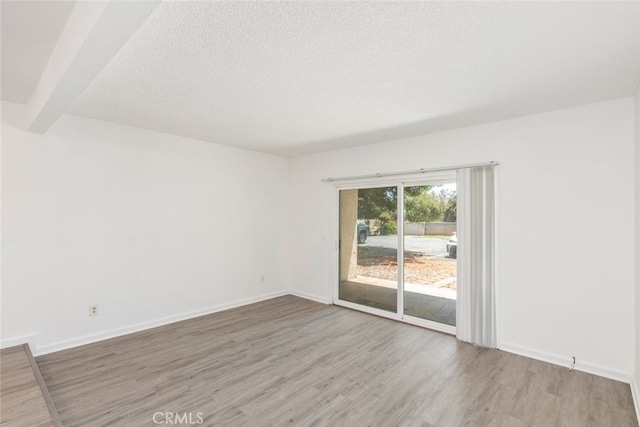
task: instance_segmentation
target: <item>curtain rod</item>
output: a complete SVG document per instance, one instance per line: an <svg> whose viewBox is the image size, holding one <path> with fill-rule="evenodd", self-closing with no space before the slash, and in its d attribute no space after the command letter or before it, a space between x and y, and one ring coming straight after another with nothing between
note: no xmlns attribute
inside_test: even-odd
<svg viewBox="0 0 640 427"><path fill-rule="evenodd" d="M341 181L374 178L378 178L394 176L414 175L416 174L460 169L487 166L495 166L500 163L496 161L489 161L491 162L469 164L453 166L426 169L422 168L417 170L404 171L400 172L380 173L347 177L331 178L322 179L322 182L336 182Z"/></svg>

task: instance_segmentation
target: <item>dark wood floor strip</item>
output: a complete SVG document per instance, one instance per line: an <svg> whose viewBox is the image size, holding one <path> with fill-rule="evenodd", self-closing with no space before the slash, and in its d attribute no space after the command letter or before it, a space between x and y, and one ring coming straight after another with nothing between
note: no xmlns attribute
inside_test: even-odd
<svg viewBox="0 0 640 427"><path fill-rule="evenodd" d="M328 306L287 296L36 358L64 426L152 426L155 413L201 414L203 425L220 426L510 426L638 426L629 385L496 350L481 349L456 341L455 337L338 307Z"/></svg>

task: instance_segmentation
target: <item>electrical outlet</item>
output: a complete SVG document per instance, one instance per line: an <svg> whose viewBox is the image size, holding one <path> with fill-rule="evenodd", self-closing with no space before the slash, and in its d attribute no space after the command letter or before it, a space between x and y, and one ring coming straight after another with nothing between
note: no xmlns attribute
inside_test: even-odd
<svg viewBox="0 0 640 427"><path fill-rule="evenodd" d="M90 317L99 315L98 314L98 306L96 305L91 305L89 308L89 315Z"/></svg>
<svg viewBox="0 0 640 427"><path fill-rule="evenodd" d="M261 283L265 283L266 279L266 277L264 274L260 276L260 281Z"/></svg>

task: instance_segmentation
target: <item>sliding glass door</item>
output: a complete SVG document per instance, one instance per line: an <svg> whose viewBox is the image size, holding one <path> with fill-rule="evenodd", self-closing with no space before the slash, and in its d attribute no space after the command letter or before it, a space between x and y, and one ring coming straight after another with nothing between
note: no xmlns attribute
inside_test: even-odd
<svg viewBox="0 0 640 427"><path fill-rule="evenodd" d="M398 297L398 250L397 223L397 186L375 188L340 190L339 199L339 299L345 301L393 313L397 313Z"/></svg>
<svg viewBox="0 0 640 427"><path fill-rule="evenodd" d="M452 326L456 326L456 285L457 265L456 212L457 203L455 183L447 184L406 186L404 190L404 203L403 246L404 250L403 265L403 279L404 315Z"/></svg>
<svg viewBox="0 0 640 427"><path fill-rule="evenodd" d="M456 192L455 177L443 181L407 183L399 182L384 186L339 189L338 248L338 282L336 303L368 312L428 326L443 325L443 330L453 333L456 321Z"/></svg>

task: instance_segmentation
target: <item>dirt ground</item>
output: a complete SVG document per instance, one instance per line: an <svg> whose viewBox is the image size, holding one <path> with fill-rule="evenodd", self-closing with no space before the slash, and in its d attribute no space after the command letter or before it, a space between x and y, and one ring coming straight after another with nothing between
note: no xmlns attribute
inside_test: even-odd
<svg viewBox="0 0 640 427"><path fill-rule="evenodd" d="M456 262L450 259L446 260L440 259L427 259L418 254L408 253L405 256L405 264L404 268L405 282L428 285L452 277L456 277ZM356 271L357 275L376 278L392 280L396 280L397 276L397 260L395 250L383 253L371 251L368 247L358 247L358 265ZM454 280L452 283L445 286L448 288L456 289L456 284Z"/></svg>

